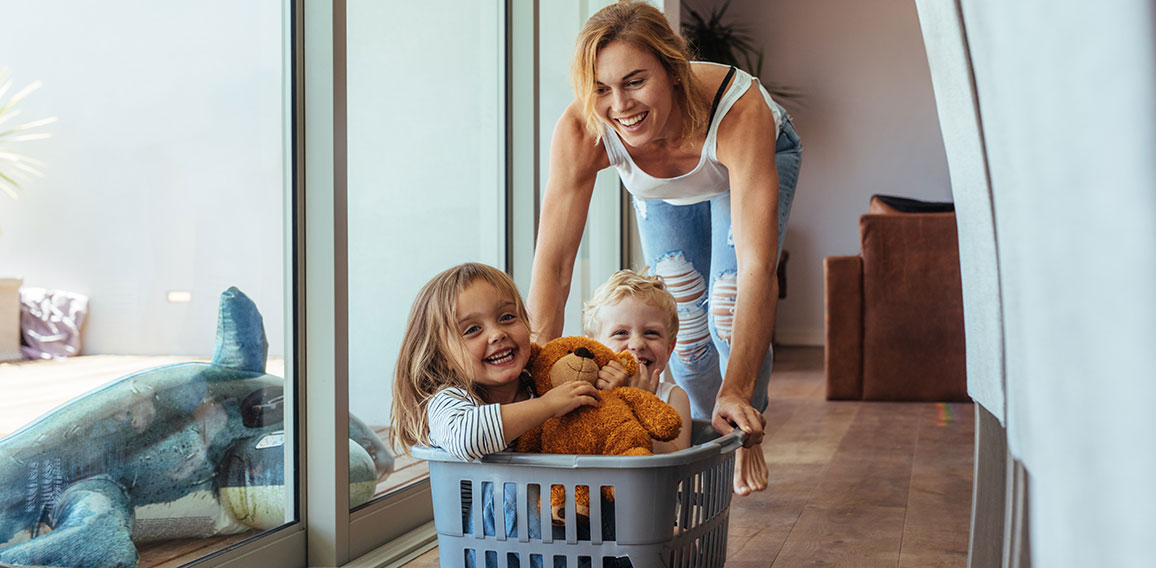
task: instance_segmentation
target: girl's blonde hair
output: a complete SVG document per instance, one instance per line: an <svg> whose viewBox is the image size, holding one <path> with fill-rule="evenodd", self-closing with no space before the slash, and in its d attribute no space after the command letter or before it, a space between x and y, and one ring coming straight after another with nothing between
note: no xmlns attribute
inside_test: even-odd
<svg viewBox="0 0 1156 568"><path fill-rule="evenodd" d="M583 304L583 332L590 337L596 337L601 331L602 322L599 317L601 307L615 305L627 298L632 298L660 309L667 315L667 332L670 338L677 336L679 325L676 300L666 286L661 277L641 274L629 269L624 269L615 273L594 292L590 300Z"/></svg>
<svg viewBox="0 0 1156 568"><path fill-rule="evenodd" d="M690 68L690 55L684 39L673 31L662 13L647 2L639 0L623 0L600 10L588 19L578 36L571 71L572 83L589 133L600 140L603 128L594 108L597 97L595 67L599 51L613 41L627 41L654 54L676 83L675 99L683 119L681 137L685 139L706 129L709 118L709 105L697 95L697 82Z"/></svg>
<svg viewBox="0 0 1156 568"><path fill-rule="evenodd" d="M412 305L396 366L393 395L391 441L395 449L399 447L408 454L410 446L420 443L428 444L429 427L426 407L434 394L445 388L458 387L480 401L488 400L484 388L473 384L466 372L468 354L457 328L457 300L461 292L476 281L482 280L492 285L502 294L512 299L517 316L529 327L528 313L514 282L507 274L496 268L481 263L465 263L446 270L433 277L419 292Z"/></svg>

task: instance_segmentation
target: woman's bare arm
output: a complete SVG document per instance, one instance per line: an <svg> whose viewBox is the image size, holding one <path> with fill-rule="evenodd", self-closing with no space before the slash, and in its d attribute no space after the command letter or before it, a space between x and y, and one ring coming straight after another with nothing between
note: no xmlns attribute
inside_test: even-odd
<svg viewBox="0 0 1156 568"><path fill-rule="evenodd" d="M731 421L749 433L748 445L758 444L762 440L764 419L750 404L758 372L770 346L778 292L777 271L779 181L775 163L776 131L773 116L756 86L752 86L733 107L720 126L717 154L730 173L732 224L737 262L737 295L734 313L730 360L716 403L713 422L716 429L726 432Z"/></svg>
<svg viewBox="0 0 1156 568"><path fill-rule="evenodd" d="M582 117L575 104L570 104L556 125L551 145L548 181L543 199L527 304L534 330L533 340L541 344L562 334L564 320L564 311L569 292L575 258L581 241L597 173L610 165L603 146L584 130Z"/></svg>

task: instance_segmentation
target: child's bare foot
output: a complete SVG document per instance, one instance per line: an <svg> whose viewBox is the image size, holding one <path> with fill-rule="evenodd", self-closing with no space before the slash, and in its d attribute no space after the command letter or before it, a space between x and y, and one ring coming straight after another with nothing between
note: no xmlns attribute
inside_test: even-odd
<svg viewBox="0 0 1156 568"><path fill-rule="evenodd" d="M735 493L741 496L748 495L755 491L762 491L766 489L768 481L768 473L761 444L750 448L737 448L733 483Z"/></svg>

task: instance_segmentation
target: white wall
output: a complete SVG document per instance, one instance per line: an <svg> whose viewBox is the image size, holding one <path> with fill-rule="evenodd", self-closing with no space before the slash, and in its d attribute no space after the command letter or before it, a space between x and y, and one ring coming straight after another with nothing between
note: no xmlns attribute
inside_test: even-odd
<svg viewBox="0 0 1156 568"><path fill-rule="evenodd" d="M914 1L904 0L778 0L774 2L732 0L726 21L742 22L766 52L762 80L797 88L805 97L801 103L785 101L804 145L803 162L795 200L783 246L789 252L787 298L780 300L776 331L777 342L788 344L822 344L824 323L822 258L859 253L858 219L867 209L869 197L877 192L938 201L951 201L946 160ZM687 4L704 15L722 1L688 0Z"/></svg>
<svg viewBox="0 0 1156 568"><path fill-rule="evenodd" d="M18 88L39 78L45 85L22 103L26 118L60 117L50 128L52 139L27 143L22 152L44 161L46 177L28 183L17 202L0 195L0 275L23 276L25 286L60 289L89 295L92 303L83 335L83 353L212 355L219 293L234 284L254 299L264 314L271 355L283 355L282 29L281 3L273 0L239 3L226 0L175 3L144 0L37 2L0 0L0 64L9 66ZM191 290L191 304L169 304L165 298L168 290Z"/></svg>

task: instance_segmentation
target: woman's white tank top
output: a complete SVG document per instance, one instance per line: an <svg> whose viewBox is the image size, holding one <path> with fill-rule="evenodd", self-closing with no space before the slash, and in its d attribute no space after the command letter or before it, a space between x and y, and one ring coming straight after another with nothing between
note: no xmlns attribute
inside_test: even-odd
<svg viewBox="0 0 1156 568"><path fill-rule="evenodd" d="M772 100L769 94L753 76L736 68L734 79L719 101L713 119L709 125L699 162L696 167L686 174L670 178L659 178L649 175L634 163L623 143L612 127L604 123L602 140L610 162L618 171L624 186L633 196L649 200L660 199L674 205L685 205L701 202L729 191L729 175L726 167L718 162L716 154L718 126L731 108L752 84L756 84L774 116L776 139L782 122L782 111ZM703 62L712 65L718 64Z"/></svg>

